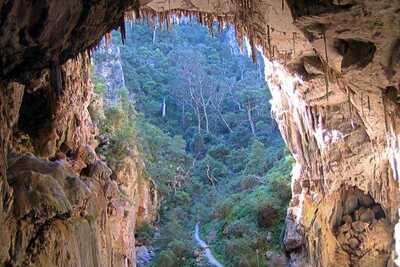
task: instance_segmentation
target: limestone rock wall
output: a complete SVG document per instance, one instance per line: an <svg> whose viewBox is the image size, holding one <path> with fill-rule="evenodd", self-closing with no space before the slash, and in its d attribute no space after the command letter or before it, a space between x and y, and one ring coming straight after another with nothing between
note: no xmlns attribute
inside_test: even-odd
<svg viewBox="0 0 400 267"><path fill-rule="evenodd" d="M293 195L287 218L287 227L284 241L292 266L394 266L397 256L395 226L398 222L399 196L399 151L400 93L399 58L397 54L400 22L398 14L400 3L395 1L365 1L340 1L328 4L317 1L310 5L304 2L291 3L296 20L295 24L309 40L314 50L306 50L286 64L281 60L272 62L266 59L266 77L273 96L273 112L284 138L296 160L292 188Z"/></svg>
<svg viewBox="0 0 400 267"><path fill-rule="evenodd" d="M17 79L23 83L28 82L34 77L35 73L49 67L56 68L85 50L93 48L106 33L123 24L124 11L139 5L138 1L126 0L110 1L106 0L94 1L84 1L80 0L60 1L51 0L35 1L13 0L15 1L1 0L0 5L1 12L0 27L0 80Z"/></svg>
<svg viewBox="0 0 400 267"><path fill-rule="evenodd" d="M124 72L123 74L121 54L119 46L112 43L107 44L103 41L97 52L96 50L95 57L99 60L95 60L95 72L99 79L101 79L105 82L106 88L104 95L105 105L111 105L116 104L118 97L118 91L126 87L125 85Z"/></svg>
<svg viewBox="0 0 400 267"><path fill-rule="evenodd" d="M49 159L56 156L56 152L67 154L77 151L83 145L94 145L94 138L96 133L96 129L91 120L89 113L87 109L90 102L92 91L92 85L90 79L89 67L90 63L87 55L83 54L74 59L70 60L60 68L59 80L54 83L60 83L60 91L54 90L53 83L50 78L50 70L46 69L40 72L37 78L32 80L25 85L25 92L23 96L19 113L19 120L15 128L12 148L18 152L31 152L43 158Z"/></svg>
<svg viewBox="0 0 400 267"><path fill-rule="evenodd" d="M115 255L119 255L119 261L114 261L115 266L125 266L124 260L127 254L127 249L133 260L136 258L135 243L134 233L136 228L141 226L145 223L152 223L158 218L159 196L156 187L152 180L143 174L144 164L136 150L129 155L121 159L110 164L110 166L113 170L113 178L119 189L119 194L126 197L116 198L110 201L109 208L111 215L111 221L112 229L111 233L113 242L113 250ZM136 260L133 261L136 265Z"/></svg>
<svg viewBox="0 0 400 267"><path fill-rule="evenodd" d="M88 107L91 102L92 90L89 69L89 58L85 53L68 61L60 68L60 80L62 91L57 92L54 88L47 69L43 70L38 77L26 84L11 83L1 86L1 147L2 165L0 223L9 226L0 228L0 265L13 266L136 266L134 233L136 225L155 219L158 205L157 192L153 183L142 175L144 165L136 152L109 166L95 153L97 130L89 115Z"/></svg>

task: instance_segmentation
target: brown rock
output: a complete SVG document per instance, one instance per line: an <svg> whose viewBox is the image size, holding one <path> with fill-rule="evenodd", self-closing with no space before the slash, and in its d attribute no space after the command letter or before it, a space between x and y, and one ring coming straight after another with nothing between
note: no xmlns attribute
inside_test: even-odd
<svg viewBox="0 0 400 267"><path fill-rule="evenodd" d="M358 249L360 243L356 238L352 238L348 240L348 243L351 249L355 250Z"/></svg>
<svg viewBox="0 0 400 267"><path fill-rule="evenodd" d="M353 221L351 216L349 215L344 215L342 219L345 224L351 224L352 222Z"/></svg>
<svg viewBox="0 0 400 267"><path fill-rule="evenodd" d="M361 214L359 216L361 221L368 223L372 223L373 219L374 221L375 215L375 214L371 208L368 208L366 209L359 213Z"/></svg>
<svg viewBox="0 0 400 267"><path fill-rule="evenodd" d="M356 209L358 205L358 200L357 196L353 195L350 195L346 200L344 204L343 210L344 208L344 214L348 215L353 213Z"/></svg>
<svg viewBox="0 0 400 267"><path fill-rule="evenodd" d="M355 232L360 233L364 232L368 227L369 225L368 223L360 221L356 221L352 223L352 228Z"/></svg>
<svg viewBox="0 0 400 267"><path fill-rule="evenodd" d="M340 226L339 230L342 232L346 232L350 230L351 228L351 222L346 222L346 223L341 226Z"/></svg>

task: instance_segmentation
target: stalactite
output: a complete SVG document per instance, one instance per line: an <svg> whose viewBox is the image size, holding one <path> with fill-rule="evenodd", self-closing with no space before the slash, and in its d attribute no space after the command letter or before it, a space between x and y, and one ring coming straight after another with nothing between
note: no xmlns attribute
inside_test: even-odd
<svg viewBox="0 0 400 267"><path fill-rule="evenodd" d="M56 96L60 96L62 93L63 88L62 77L61 67L58 61L59 60L51 62L50 67L50 71L49 75L50 79L50 83L51 87L55 93Z"/></svg>
<svg viewBox="0 0 400 267"><path fill-rule="evenodd" d="M124 14L126 21L135 21L137 18L137 16L134 11L126 11Z"/></svg>
<svg viewBox="0 0 400 267"><path fill-rule="evenodd" d="M397 133L397 129L395 120L394 116L390 116L391 123L392 129L392 134L395 135ZM397 144L397 140L396 138L396 142Z"/></svg>
<svg viewBox="0 0 400 267"><path fill-rule="evenodd" d="M249 37L249 41L251 49L252 59L255 64L257 61L257 51L255 46L254 41L253 33L251 33L251 35Z"/></svg>
<svg viewBox="0 0 400 267"><path fill-rule="evenodd" d="M260 45L265 50L268 42L269 58L273 53L273 47L271 43L271 29L268 29L268 40L267 44L263 39L258 37L256 30L251 24L249 15L254 7L254 4L252 0L236 0L232 2L239 6L240 13L233 15L216 15L211 13L195 11L190 11L178 9L172 9L170 0L168 0L168 11L157 12L150 8L140 8L138 15L136 16L134 11L125 12L124 18L128 21L135 21L140 17L145 22L152 26L159 22L161 30L166 28L169 29L171 22L171 17L175 16L179 19L183 17L189 17L190 21L193 18L198 18L199 23L209 28L212 33L213 22L217 21L221 30L226 24L234 24L236 31L236 38L240 47L242 48L243 37L245 34L249 37L253 58L256 54L256 45ZM125 29L122 25L122 20L120 29L122 38L124 43L126 38L125 33ZM111 42L108 34L106 38L107 43ZM174 20L172 20L172 24L174 24Z"/></svg>
<svg viewBox="0 0 400 267"><path fill-rule="evenodd" d="M325 55L325 61L326 59L325 66L325 77L326 95L326 99L327 103L326 103L328 106L329 94L329 64L328 57L327 44L326 35L326 31L323 27L322 31L324 43Z"/></svg>
<svg viewBox="0 0 400 267"><path fill-rule="evenodd" d="M296 32L293 32L293 54L295 54L296 53L295 46Z"/></svg>
<svg viewBox="0 0 400 267"><path fill-rule="evenodd" d="M285 5L284 0L282 0L282 11L284 11Z"/></svg>
<svg viewBox="0 0 400 267"><path fill-rule="evenodd" d="M268 44L269 54L269 58L272 59L272 51L271 42L270 27L271 26L267 25L267 36Z"/></svg>
<svg viewBox="0 0 400 267"><path fill-rule="evenodd" d="M121 15L120 24L120 31L122 43L125 44L126 39L126 35L125 20L125 15L123 15L122 17Z"/></svg>
<svg viewBox="0 0 400 267"><path fill-rule="evenodd" d="M92 58L92 53L90 49L88 49L85 51L80 53L80 55L82 55L86 52L88 56L90 62Z"/></svg>
<svg viewBox="0 0 400 267"><path fill-rule="evenodd" d="M139 1L135 1L134 5L132 6L132 10L130 15L129 16L134 18L134 20L136 20L140 18L140 3Z"/></svg>
<svg viewBox="0 0 400 267"><path fill-rule="evenodd" d="M384 117L385 129L386 135L388 132L388 126L387 115L386 102L386 98L384 93L382 90L381 94L383 95L381 95L383 107Z"/></svg>
<svg viewBox="0 0 400 267"><path fill-rule="evenodd" d="M288 65L287 64L287 60L288 54L286 50L285 49L284 60L284 66Z"/></svg>
<svg viewBox="0 0 400 267"><path fill-rule="evenodd" d="M368 108L370 114L371 110L370 98L371 97L367 96Z"/></svg>
<svg viewBox="0 0 400 267"><path fill-rule="evenodd" d="M106 33L104 37L105 45L107 46L111 43L112 39L112 37L111 32L107 33Z"/></svg>
<svg viewBox="0 0 400 267"><path fill-rule="evenodd" d="M363 94L361 91L360 98L361 112L364 117L364 113L363 100Z"/></svg>
<svg viewBox="0 0 400 267"><path fill-rule="evenodd" d="M348 100L349 112L349 117L351 121L352 119L352 106L351 101L350 90L347 86L347 96Z"/></svg>
<svg viewBox="0 0 400 267"><path fill-rule="evenodd" d="M170 29L170 14L169 16L170 12L166 12L165 16L166 28L168 32Z"/></svg>

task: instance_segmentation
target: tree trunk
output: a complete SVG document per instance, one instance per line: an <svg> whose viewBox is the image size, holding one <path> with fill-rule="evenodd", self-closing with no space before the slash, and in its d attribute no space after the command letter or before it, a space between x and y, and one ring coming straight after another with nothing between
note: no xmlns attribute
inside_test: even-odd
<svg viewBox="0 0 400 267"><path fill-rule="evenodd" d="M205 119L206 132L208 135L209 131L209 125L207 109L208 103L209 102L208 100L206 104L206 102L203 94L203 90L204 89L200 88L200 92L201 104Z"/></svg>
<svg viewBox="0 0 400 267"><path fill-rule="evenodd" d="M181 116L182 118L181 117L182 129L186 128L185 127L185 105L183 102L182 107L182 111Z"/></svg>
<svg viewBox="0 0 400 267"><path fill-rule="evenodd" d="M253 110L251 108L249 104L247 110L247 115L248 119L251 129L253 136L256 136L256 132L254 124L252 117L251 111Z"/></svg>
<svg viewBox="0 0 400 267"><path fill-rule="evenodd" d="M153 46L155 44L156 40L156 32L157 28L156 24L154 25L153 36L152 40Z"/></svg>
<svg viewBox="0 0 400 267"><path fill-rule="evenodd" d="M165 97L163 97L162 110L162 118L165 118L166 116L166 101Z"/></svg>
<svg viewBox="0 0 400 267"><path fill-rule="evenodd" d="M198 126L198 132L200 136L201 134L201 116L200 111L198 107L196 107L197 118Z"/></svg>
<svg viewBox="0 0 400 267"><path fill-rule="evenodd" d="M207 109L206 105L203 104L202 107L203 107L203 111L205 119L205 123L207 135L209 132L209 123Z"/></svg>
<svg viewBox="0 0 400 267"><path fill-rule="evenodd" d="M229 131L231 134L233 131L232 129L224 118L222 113L218 110L218 113L221 119L222 120Z"/></svg>

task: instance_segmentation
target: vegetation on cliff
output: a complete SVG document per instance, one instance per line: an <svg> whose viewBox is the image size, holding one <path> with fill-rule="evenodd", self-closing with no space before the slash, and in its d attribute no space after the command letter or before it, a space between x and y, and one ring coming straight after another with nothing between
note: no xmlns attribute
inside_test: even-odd
<svg viewBox="0 0 400 267"><path fill-rule="evenodd" d="M144 225L138 229L137 238L145 243L153 242L158 250L153 266L191 266L196 264L192 234L195 225L198 221L202 227L202 235L221 261L228 266L266 266L265 251L279 249L286 207L290 198L289 176L292 160L287 154L278 130L270 117L269 94L264 81L263 66L260 62L254 63L246 56L240 54L231 29L226 29L212 37L206 29L194 22L175 26L172 30L160 32L158 28L142 24L135 24L127 28L126 46L120 46L126 88L121 88L118 100L115 104L106 108L105 117L98 122L112 145L102 153L110 159L128 151L130 146L137 146L145 160L147 175L153 178L164 197L160 212L161 220L159 226L160 237L153 241L152 227ZM95 83L98 93L102 95L107 88L101 78L96 76ZM107 53L95 53L95 65L107 60ZM117 34L113 38L114 45L120 45Z"/></svg>

